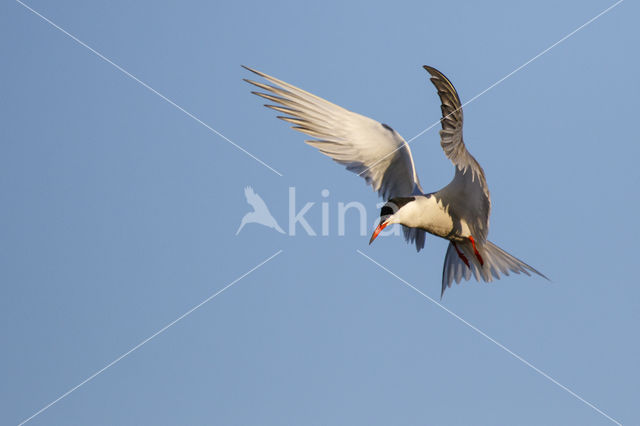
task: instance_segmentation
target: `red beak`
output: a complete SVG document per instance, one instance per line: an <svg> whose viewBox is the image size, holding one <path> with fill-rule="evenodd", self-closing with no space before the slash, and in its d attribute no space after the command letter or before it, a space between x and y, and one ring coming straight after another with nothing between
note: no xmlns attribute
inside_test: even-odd
<svg viewBox="0 0 640 426"><path fill-rule="evenodd" d="M371 244L376 238L379 234L389 223L387 221L383 221L385 222L380 223L375 230L370 240L369 244Z"/></svg>

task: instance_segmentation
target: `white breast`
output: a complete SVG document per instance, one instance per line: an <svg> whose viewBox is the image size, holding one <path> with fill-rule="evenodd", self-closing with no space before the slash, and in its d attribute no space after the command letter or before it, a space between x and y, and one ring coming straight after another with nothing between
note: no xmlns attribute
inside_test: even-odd
<svg viewBox="0 0 640 426"><path fill-rule="evenodd" d="M396 214L398 217L398 222L413 228L421 228L428 232L441 237L446 237L453 229L453 220L446 210L441 201L437 201L435 196L425 197L420 196L413 202L409 203L401 208Z"/></svg>

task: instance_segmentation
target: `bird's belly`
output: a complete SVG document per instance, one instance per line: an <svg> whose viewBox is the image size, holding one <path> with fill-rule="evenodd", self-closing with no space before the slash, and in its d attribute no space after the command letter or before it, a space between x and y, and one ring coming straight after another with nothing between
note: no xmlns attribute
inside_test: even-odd
<svg viewBox="0 0 640 426"><path fill-rule="evenodd" d="M454 228L454 221L447 209L438 197L434 196L427 196L425 197L419 197L416 202L412 211L407 212L408 214L402 223L409 227L418 228L437 236L444 238L448 238Z"/></svg>
<svg viewBox="0 0 640 426"><path fill-rule="evenodd" d="M455 225L450 234L445 237L450 240L460 242L467 241L471 234L470 229L467 223L464 219L460 219L457 223L457 227Z"/></svg>
<svg viewBox="0 0 640 426"><path fill-rule="evenodd" d="M453 230L453 222L449 216L443 214L435 217L421 228L432 234L443 238L447 238Z"/></svg>
<svg viewBox="0 0 640 426"><path fill-rule="evenodd" d="M428 215L424 215L421 219L420 224L416 226L434 235L444 238L448 238L451 234L454 228L453 218L443 209L431 209Z"/></svg>

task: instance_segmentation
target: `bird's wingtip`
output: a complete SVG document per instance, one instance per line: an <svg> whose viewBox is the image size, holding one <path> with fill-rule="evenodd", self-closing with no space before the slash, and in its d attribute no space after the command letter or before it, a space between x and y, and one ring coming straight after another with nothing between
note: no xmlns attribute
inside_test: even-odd
<svg viewBox="0 0 640 426"><path fill-rule="evenodd" d="M263 73L255 69L245 65L241 65L241 67L253 73L262 77L263 77L267 76Z"/></svg>
<svg viewBox="0 0 640 426"><path fill-rule="evenodd" d="M432 77L436 77L440 74L441 74L438 70L433 67L427 65L423 65L423 67Z"/></svg>

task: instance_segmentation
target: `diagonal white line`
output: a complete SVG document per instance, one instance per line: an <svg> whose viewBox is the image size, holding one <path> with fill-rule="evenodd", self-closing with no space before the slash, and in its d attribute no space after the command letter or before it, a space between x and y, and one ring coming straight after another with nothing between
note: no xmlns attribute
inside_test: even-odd
<svg viewBox="0 0 640 426"><path fill-rule="evenodd" d="M73 40L93 53L97 56L117 69L127 76L135 81L176 108L229 143L273 172L282 177L282 173L270 166L248 151L203 121L193 114L188 111L129 72L73 35L20 0L15 1L69 37Z"/></svg>
<svg viewBox="0 0 640 426"><path fill-rule="evenodd" d="M519 355L515 353L493 338L464 319L402 278L384 266L365 254L361 250L355 250L361 255L400 281L431 302L436 305L455 318L508 353L556 385L576 398L602 415L614 423L621 426L621 423L611 417L591 403L586 400L535 366Z"/></svg>
<svg viewBox="0 0 640 426"><path fill-rule="evenodd" d="M498 85L518 72L522 69L542 56L581 30L623 2L625 0L618 0L618 1L589 20L563 37L524 63L473 97L460 106L461 109L489 91ZM407 141L410 143L432 128L440 122L439 120ZM446 118L459 110L457 109L445 117Z"/></svg>
<svg viewBox="0 0 640 426"><path fill-rule="evenodd" d="M90 381L147 343L201 307L238 282L271 260L283 252L283 250L279 250L274 254L249 270L224 287L208 297L171 322L166 325L153 334L142 341L132 348L115 359L104 367L94 373L78 384L67 391L32 415L21 422L18 426L23 425L48 409L55 404L69 395L76 390Z"/></svg>
<svg viewBox="0 0 640 426"><path fill-rule="evenodd" d="M432 124L407 141L407 146L416 139L440 123L440 122L477 99L491 90L551 50L574 35L581 30L592 23L599 18L610 11L625 0L618 0L617 2L610 6L551 45L512 71L501 78L479 93L464 103L457 109L453 111L446 116ZM394 154L397 151L404 148L404 144L384 156L362 171L359 175L360 176L389 156Z"/></svg>

